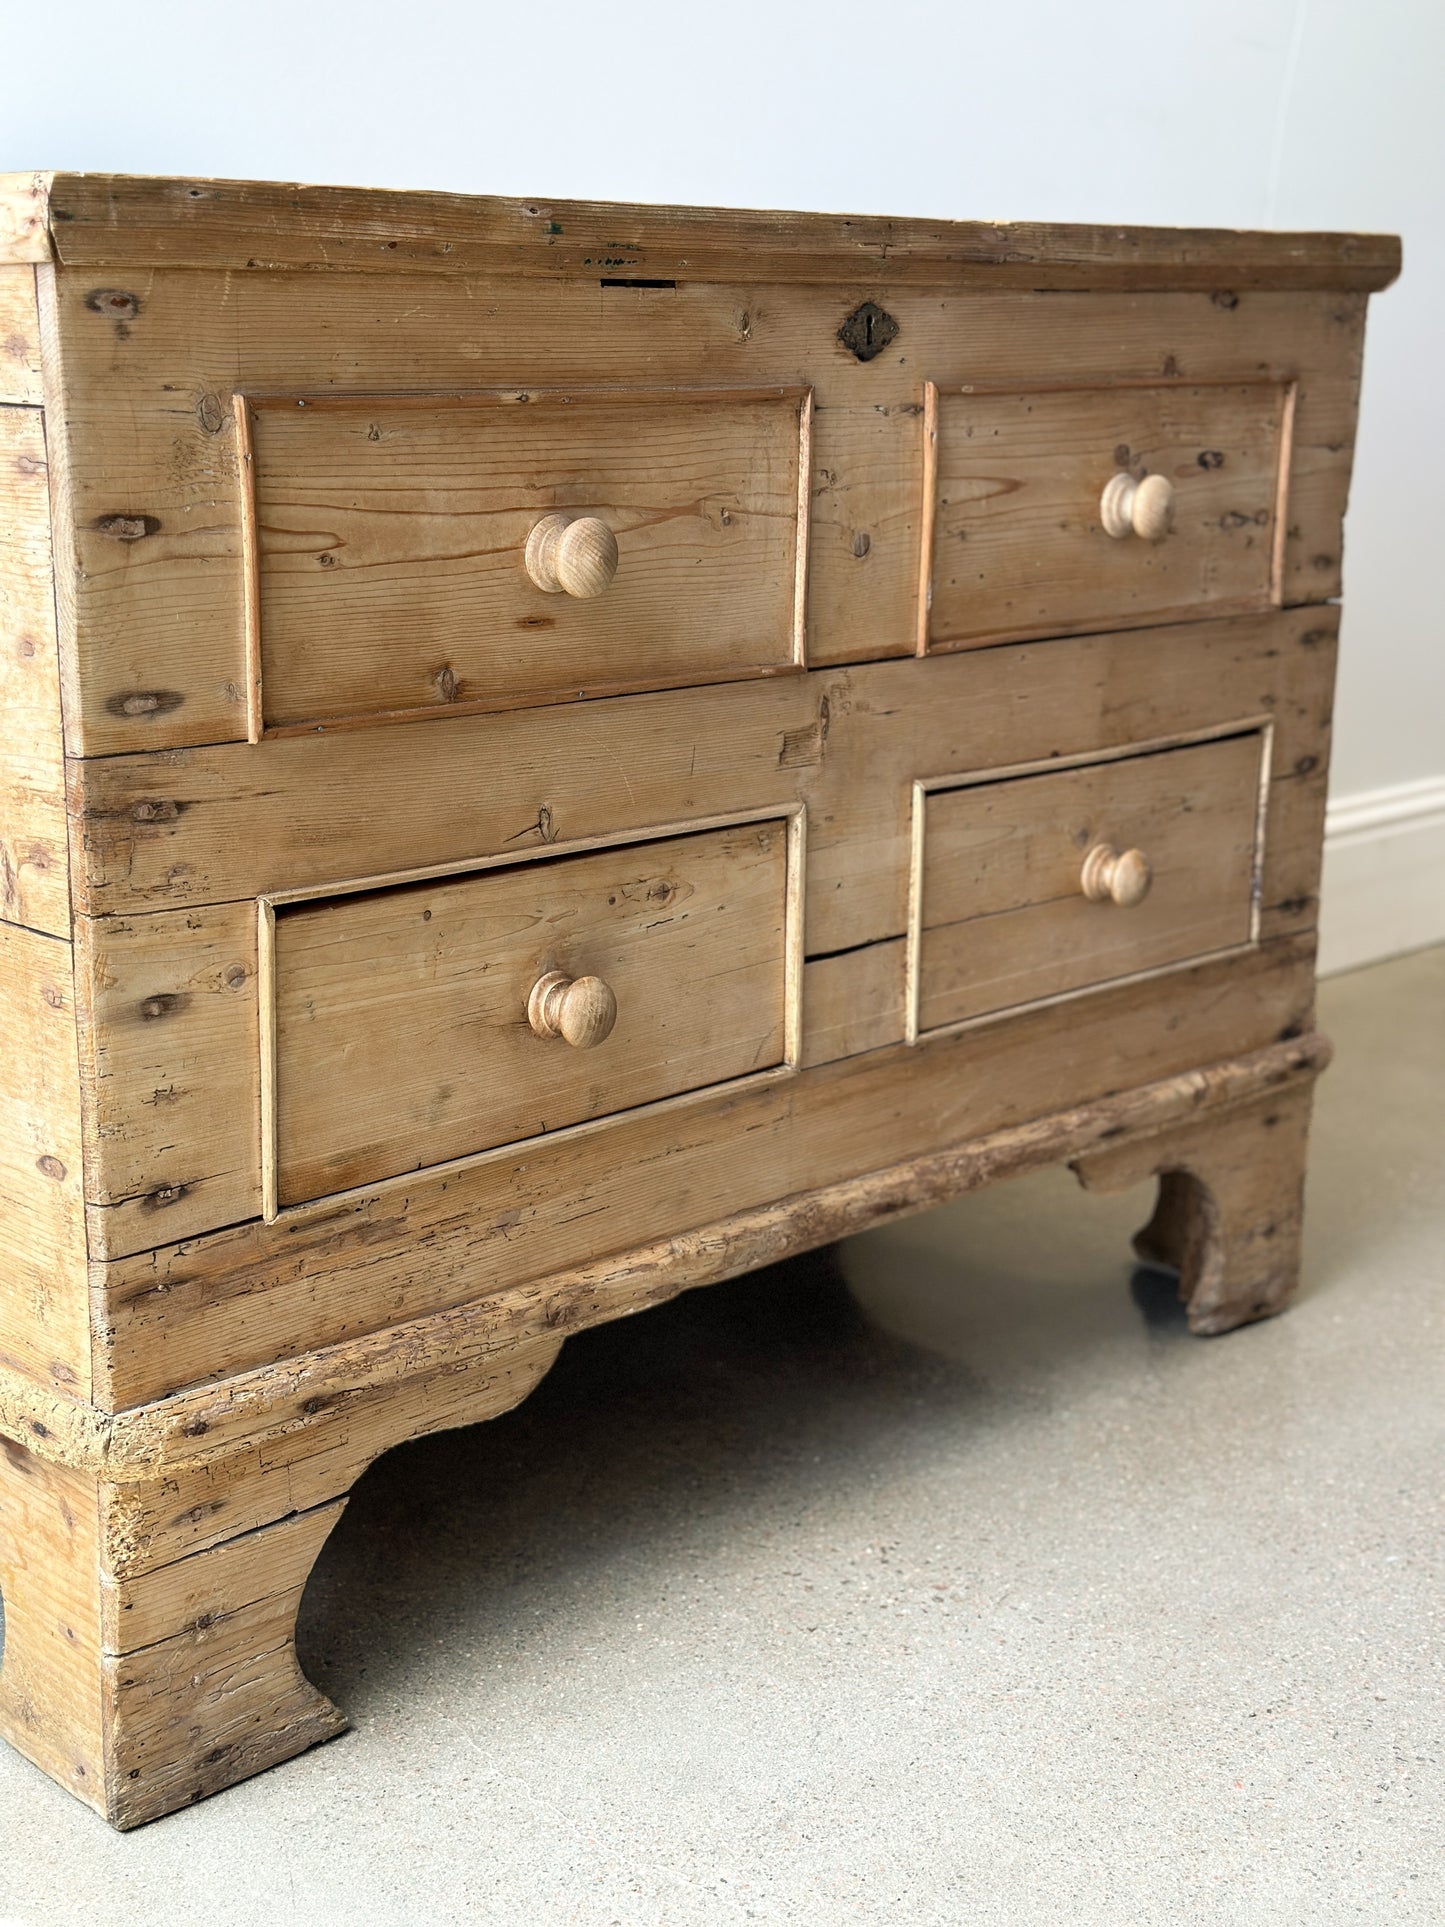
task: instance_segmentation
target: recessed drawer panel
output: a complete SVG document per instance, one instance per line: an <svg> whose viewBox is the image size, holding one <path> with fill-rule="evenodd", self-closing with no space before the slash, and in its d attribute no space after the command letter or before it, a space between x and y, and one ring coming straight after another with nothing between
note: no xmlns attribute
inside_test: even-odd
<svg viewBox="0 0 1445 1927"><path fill-rule="evenodd" d="M920 788L916 800L919 836L912 923L915 1034L1247 944L1254 936L1265 734L1255 730L1232 737L1067 769L948 788Z"/></svg>
<svg viewBox="0 0 1445 1927"><path fill-rule="evenodd" d="M768 391L238 399L238 418L250 451L246 541L251 731L358 717L524 704L786 671L801 662L809 399L804 390Z"/></svg>
<svg viewBox="0 0 1445 1927"><path fill-rule="evenodd" d="M954 648L1263 608L1278 600L1279 546L1285 525L1281 498L1293 390L1277 380L1235 384L1125 383L1108 387L998 391L929 389L926 459L931 467L934 517L920 600L923 648Z"/></svg>
<svg viewBox="0 0 1445 1927"><path fill-rule="evenodd" d="M770 819L589 853L275 908L271 1011L273 1204L282 1205L483 1150L778 1066L792 1054L793 920L790 916L790 821Z"/></svg>

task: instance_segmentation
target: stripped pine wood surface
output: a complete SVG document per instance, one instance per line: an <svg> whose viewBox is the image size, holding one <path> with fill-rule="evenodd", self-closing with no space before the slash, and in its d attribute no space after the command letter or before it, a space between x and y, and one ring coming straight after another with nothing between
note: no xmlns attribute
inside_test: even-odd
<svg viewBox="0 0 1445 1927"><path fill-rule="evenodd" d="M87 1089L94 1112L86 1167L93 1255L114 1258L257 1214L263 1205L255 1089L258 1026L253 900L138 915L120 906L292 888L305 890L451 863L463 866L528 851L539 858L744 806L759 812L807 807L809 834L803 923L813 982L850 983L857 1001L850 1022L874 1049L904 1037L901 939L906 932L915 781L1155 743L1167 728L1186 736L1271 717L1271 758L1259 923L1262 938L1314 927L1327 755L1321 724L1333 662L1335 611L1304 611L1239 621L822 673L797 682L643 697L582 709L488 717L398 731L379 762L371 732L84 766L86 866L112 915L81 921L78 980L87 1037L107 1026L107 1045L87 1044ZM804 1057L842 1055L848 1029L824 1043L818 994L804 1013ZM874 944L879 957L829 965L828 956Z"/></svg>
<svg viewBox="0 0 1445 1927"><path fill-rule="evenodd" d="M811 282L887 270L902 279L946 279L1025 288L1382 288L1399 273L1400 244L1394 236L1018 223L932 222L871 215L830 215L765 210L685 209L580 201L544 201L307 185L57 172L0 175L0 259L59 260L76 265L349 267L373 272L434 270L575 275L733 277L737 272Z"/></svg>
<svg viewBox="0 0 1445 1927"><path fill-rule="evenodd" d="M0 265L0 404L40 404L44 398L38 310L33 266Z"/></svg>
<svg viewBox="0 0 1445 1927"><path fill-rule="evenodd" d="M806 802L810 818L808 951L815 956L904 931L913 781L1062 757L1082 757L1272 715L1277 735L1275 776L1323 805L1324 754L1339 611L1328 608L1004 648L952 658L863 665L778 682L639 696L601 704L416 725L384 737L362 731L72 765L69 798L78 833L77 896L88 917L217 902L531 850L556 849L690 819ZM1313 817L1307 814L1268 854L1282 866L1301 855ZM1298 877L1280 868L1267 911L1297 892Z"/></svg>
<svg viewBox="0 0 1445 1927"><path fill-rule="evenodd" d="M1087 1189L1116 1193L1155 1176L1162 1180L1155 1215L1133 1241L1140 1258L1178 1270L1192 1330L1207 1336L1281 1309L1298 1285L1306 1154L1313 1088L1307 1083L1274 1090L1233 1114L1229 1132L1200 1137L1176 1126L1127 1146L1103 1147L1079 1160L1074 1168Z"/></svg>
<svg viewBox="0 0 1445 1927"><path fill-rule="evenodd" d="M967 1141L1131 1084L1150 1082L1308 1029L1313 998L1312 939L1303 937L1094 995L1083 1027L1077 1004L1051 1003L1004 1024L831 1063L742 1092L680 1100L675 1104L293 1209L269 1226L257 1220L112 1262L96 1275L98 1401L111 1409L147 1402L184 1385L280 1359L492 1292L513 1280L560 1277L592 1258L926 1152L943 1143Z"/></svg>
<svg viewBox="0 0 1445 1927"><path fill-rule="evenodd" d="M0 919L63 936L71 933L63 743L51 554L47 455L43 414L38 408L0 405L0 719Z"/></svg>
<svg viewBox="0 0 1445 1927"><path fill-rule="evenodd" d="M803 976L803 1063L806 1067L899 1043L905 1032L905 940L901 937L872 942L851 950L813 959L805 965Z"/></svg>
<svg viewBox="0 0 1445 1927"><path fill-rule="evenodd" d="M920 593L924 647L955 647L1211 613L1268 606L1276 595L1276 545L1288 523L1287 480L1292 390L1279 382L1193 385L1177 382L938 394L930 409L930 427L938 440L930 574ZM1163 476L1177 496L1169 540L1113 539L1102 525L1099 496L1112 475L1122 472Z"/></svg>
<svg viewBox="0 0 1445 1927"><path fill-rule="evenodd" d="M429 1333L441 1368L417 1370L427 1340L412 1341L411 1370L395 1381L352 1346L329 1358L331 1395L317 1393L316 1353L308 1361L313 1389L289 1420L274 1372L233 1379L217 1436L192 1399L112 1419L103 1478L88 1464L70 1465L49 1433L42 1453L6 1442L0 1461L0 1575L10 1604L10 1656L0 1690L0 1731L120 1827L134 1826L275 1763L343 1729L346 1720L301 1674L294 1648L296 1610L309 1569L362 1469L399 1439L493 1416L524 1398L552 1364L561 1341L554 1331L497 1345L487 1331ZM1167 1173L1158 1212L1137 1241L1144 1255L1178 1264L1192 1324L1207 1331L1279 1308L1293 1287L1310 1085L1329 1054L1321 1039L1311 1037L1019 1128L985 1144L887 1170L809 1201L807 1213L785 1204L592 1272L588 1323L799 1245L1065 1154L1088 1186L1109 1189L1155 1171Z"/></svg>
<svg viewBox="0 0 1445 1927"><path fill-rule="evenodd" d="M278 1197L283 1206L782 1065L786 1046L788 836L786 822L776 820L279 909L275 923ZM536 1036L527 1021L529 991L541 976L557 970L601 978L616 996L617 1025L597 1054Z"/></svg>
<svg viewBox="0 0 1445 1927"><path fill-rule="evenodd" d="M0 1367L0 1419L38 1460L86 1472L99 1479L104 1503L118 1502L123 1487L169 1486L183 1471L218 1473L227 1461L264 1447L266 1464L281 1442L337 1439L347 1451L345 1420L363 1394L383 1411L387 1392L431 1381L440 1367L463 1378L481 1361L498 1386L512 1385L512 1403L550 1362L561 1335L738 1272L1009 1175L1065 1159L1083 1169L1100 1152L1122 1156L1083 1173L1101 1188L1130 1183L1121 1152L1137 1148L1141 1175L1161 1144L1190 1141L1207 1148L1238 1110L1312 1080L1331 1058L1327 1039L1306 1030L1270 1046L877 1170L815 1192L795 1196L589 1264L565 1280L547 1279L302 1354L282 1368L262 1367L108 1416ZM203 1507L169 1517L162 1543L107 1527L108 1570L141 1571L228 1536Z"/></svg>
<svg viewBox="0 0 1445 1927"><path fill-rule="evenodd" d="M100 1259L117 1244L117 1219L138 1246L177 1238L260 1208L260 1129L257 1111L257 1069L260 1055L255 903L251 902L107 918L85 924L76 987L82 1042L80 1074L88 1155L85 1162L90 1251Z"/></svg>
<svg viewBox="0 0 1445 1927"><path fill-rule="evenodd" d="M0 922L0 1010L4 1011L5 1045L0 1051L0 1356L11 1366L82 1397L91 1395L91 1341L84 1279L86 1258L82 1178L82 1134L70 945L63 940Z"/></svg>
<svg viewBox="0 0 1445 1927"><path fill-rule="evenodd" d="M438 395L487 388L595 385L598 323L607 329L609 380L629 388L807 386L815 391L807 604L807 660L815 664L913 652L924 513L924 383L1069 380L1249 381L1287 360L1298 372L1280 597L1287 606L1336 595L1363 331L1360 297L1256 294L1223 308L1206 295L1032 297L886 291L900 334L887 353L860 364L834 338L859 291L689 285L666 291L401 278L378 287L363 277L161 275L122 317L90 306L95 279L43 272L45 326L66 369L65 453L75 554L63 599L79 685L67 715L71 753L88 755L244 739L248 729L242 473L232 411L232 393L416 394L419 376ZM1113 469L1116 436L1102 445L1094 498ZM606 596L572 614L605 622ZM727 596L710 606L725 631Z"/></svg>
<svg viewBox="0 0 1445 1927"><path fill-rule="evenodd" d="M113 1573L112 1546L101 1526L108 1508L95 1476L42 1459L7 1440L0 1454L0 1581L6 1596L6 1656L0 1679L0 1733L119 1828L133 1826L297 1753L348 1723L301 1675L294 1651L295 1616L308 1572L345 1501L322 1506L247 1534L203 1559L183 1559L146 1574Z"/></svg>
<svg viewBox="0 0 1445 1927"><path fill-rule="evenodd" d="M1176 1265L1192 1328L1214 1333L1281 1308L1294 1288L1311 1083L1330 1055L1314 1026L1314 944L1340 576L1367 293L1399 269L1394 239L953 224L48 174L0 177L0 977L13 1049L0 1057L0 1732L119 1827L138 1825L330 1737L345 1719L300 1673L293 1638L301 1588L357 1476L402 1440L505 1412L541 1380L567 1334L1022 1171L1066 1160L1096 1189L1159 1179L1141 1253Z"/></svg>
<svg viewBox="0 0 1445 1927"><path fill-rule="evenodd" d="M0 1669L0 1733L44 1771L91 1806L105 1812L107 1779L105 1716L100 1680L103 1658L99 1596L102 1551L96 1474L39 1456L9 1437L0 1438L0 1585L5 1607L4 1665Z"/></svg>
<svg viewBox="0 0 1445 1927"><path fill-rule="evenodd" d="M1261 850L1260 790L1265 736L1256 732L1102 764L929 793L919 799L922 843L921 898L914 911L919 943L918 1028L928 1030L1252 941L1256 869ZM1089 900L1081 886L1081 863L1090 847L1106 841L1121 851L1140 848L1153 872L1144 900L1127 907Z"/></svg>
<svg viewBox="0 0 1445 1927"><path fill-rule="evenodd" d="M803 642L800 558L807 554L807 396L798 391L599 394L514 391L420 399L308 397L249 401L258 642L263 721L280 726L465 704L488 707L756 676L797 667ZM621 551L616 581L596 600L541 592L518 564L538 518L553 512L602 517Z"/></svg>

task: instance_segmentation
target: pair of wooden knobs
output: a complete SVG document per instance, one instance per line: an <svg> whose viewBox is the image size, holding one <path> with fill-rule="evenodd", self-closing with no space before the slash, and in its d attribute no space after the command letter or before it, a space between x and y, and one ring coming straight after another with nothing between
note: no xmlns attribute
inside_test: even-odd
<svg viewBox="0 0 1445 1927"><path fill-rule="evenodd" d="M525 548L525 568L534 585L547 594L564 593L576 599L592 599L602 594L615 579L620 554L615 534L604 520L591 516L573 518L562 512L544 516L531 530Z"/></svg>
<svg viewBox="0 0 1445 1927"><path fill-rule="evenodd" d="M559 1038L575 1049L591 1049L605 1042L615 1027L618 1011L615 994L605 980L595 976L573 978L554 970L537 979L528 999L528 1019L533 1032L544 1039ZM1136 848L1120 852L1108 844L1097 844L1086 853L1081 872L1082 893L1091 901L1112 903L1125 909L1143 901L1152 883L1152 868L1146 856Z"/></svg>
<svg viewBox="0 0 1445 1927"><path fill-rule="evenodd" d="M604 593L616 576L620 553L615 534L604 520L594 516L572 517L560 512L543 517L531 530L525 547L525 568L534 585L547 594L564 593L576 599L593 599ZM1173 526L1176 492L1167 478L1156 473L1139 480L1125 471L1112 476L1101 494L1100 513L1105 533L1117 539L1135 536L1151 543L1162 540Z"/></svg>

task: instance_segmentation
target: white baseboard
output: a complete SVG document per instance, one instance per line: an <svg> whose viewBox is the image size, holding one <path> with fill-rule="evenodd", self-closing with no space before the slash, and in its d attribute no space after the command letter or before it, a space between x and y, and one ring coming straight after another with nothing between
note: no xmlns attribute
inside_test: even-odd
<svg viewBox="0 0 1445 1927"><path fill-rule="evenodd" d="M1322 975L1342 972L1433 944L1445 944L1445 775L1339 798L1327 810L1322 891L1319 969Z"/></svg>

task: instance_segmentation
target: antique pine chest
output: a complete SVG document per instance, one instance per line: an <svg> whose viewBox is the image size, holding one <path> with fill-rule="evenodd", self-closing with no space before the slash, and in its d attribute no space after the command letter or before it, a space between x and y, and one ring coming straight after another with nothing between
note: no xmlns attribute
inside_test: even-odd
<svg viewBox="0 0 1445 1927"><path fill-rule="evenodd" d="M1294 1286L1310 1089L1329 1052L1313 1025L1313 959L1340 568L1367 295L1398 271L1393 239L979 225L521 202L261 185L44 174L0 183L0 986L0 1584L6 1615L0 1731L117 1826L132 1826L284 1759L345 1725L296 1666L294 1616L309 1569L361 1471L400 1440L500 1413L535 1386L567 1333L1016 1171L1060 1161L1103 1189L1159 1177L1144 1255L1177 1266L1194 1329L1217 1333L1280 1308Z"/></svg>

